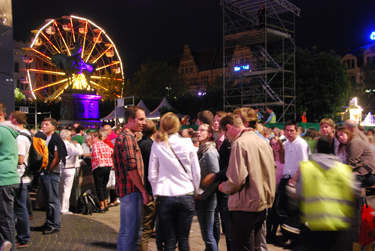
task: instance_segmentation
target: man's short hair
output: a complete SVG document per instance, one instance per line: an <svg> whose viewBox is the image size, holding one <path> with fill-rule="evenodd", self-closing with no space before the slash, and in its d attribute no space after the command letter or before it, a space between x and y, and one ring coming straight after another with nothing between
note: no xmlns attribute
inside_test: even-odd
<svg viewBox="0 0 375 251"><path fill-rule="evenodd" d="M223 111L218 111L215 113L215 117L216 115L219 116L221 118L223 118L227 113Z"/></svg>
<svg viewBox="0 0 375 251"><path fill-rule="evenodd" d="M144 109L136 106L132 106L128 108L125 111L125 123L126 125L129 121L129 118L135 119L137 115L137 112L140 110L144 111Z"/></svg>
<svg viewBox="0 0 375 251"><path fill-rule="evenodd" d="M46 119L45 117L43 121L47 121L51 123L51 125L55 127L56 130L58 125L58 124L56 120L53 118L51 118L47 117Z"/></svg>
<svg viewBox="0 0 375 251"><path fill-rule="evenodd" d="M13 111L11 114L14 119L16 119L17 123L21 125L25 124L27 119L26 114L20 111Z"/></svg>
<svg viewBox="0 0 375 251"><path fill-rule="evenodd" d="M235 126L237 128L243 125L243 123L240 117L237 115L233 113L229 113L224 117L222 118L220 122L220 126L222 129L222 130L226 131L226 126L227 124Z"/></svg>
<svg viewBox="0 0 375 251"><path fill-rule="evenodd" d="M365 127L361 125L357 127L359 128L358 129L363 132L366 132Z"/></svg>
<svg viewBox="0 0 375 251"><path fill-rule="evenodd" d="M320 128L323 124L327 124L334 129L335 127L335 125L332 119L330 118L324 118L320 121L319 126Z"/></svg>
<svg viewBox="0 0 375 251"><path fill-rule="evenodd" d="M290 120L288 121L287 121L284 127L285 128L289 125L294 125L295 127L296 132L298 129L298 124L296 120Z"/></svg>
<svg viewBox="0 0 375 251"><path fill-rule="evenodd" d="M212 127L213 125L214 116L213 116L212 112L208 111L209 110L206 110L199 112L197 116L200 122L203 122L201 123L207 124Z"/></svg>
<svg viewBox="0 0 375 251"><path fill-rule="evenodd" d="M84 127L80 125L80 127L79 125L76 129L76 133L80 133L80 132L85 130L85 128ZM73 128L74 128L74 127L73 126Z"/></svg>
<svg viewBox="0 0 375 251"><path fill-rule="evenodd" d="M146 122L144 126L143 124L142 134L145 136L150 137L156 133L156 127L155 123L151 120L150 119L146 119L145 122Z"/></svg>
<svg viewBox="0 0 375 251"><path fill-rule="evenodd" d="M249 122L249 127L255 129L257 125L258 118L255 111L251 108L245 107L241 107L243 108L239 108L235 109L233 113L239 115L240 113L243 122Z"/></svg>
<svg viewBox="0 0 375 251"><path fill-rule="evenodd" d="M332 149L331 148L331 144L332 140L330 136L326 135L322 135L318 140L317 145L317 149L318 153L323 153L327 154L331 153Z"/></svg>

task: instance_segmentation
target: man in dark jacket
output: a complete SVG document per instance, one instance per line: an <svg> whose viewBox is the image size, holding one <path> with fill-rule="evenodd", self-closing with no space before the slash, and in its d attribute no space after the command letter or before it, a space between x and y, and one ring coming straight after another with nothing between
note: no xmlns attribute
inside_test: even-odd
<svg viewBox="0 0 375 251"><path fill-rule="evenodd" d="M138 143L142 156L144 163L144 182L147 192L152 196L152 189L149 181L148 180L148 168L151 149L153 142L153 137L156 132L156 127L153 121L147 119L146 123L143 127L142 131L143 137ZM139 250L146 251L148 250L148 241L152 234L156 218L156 201L152 200L147 204L143 205L144 212L143 213L143 223L141 241Z"/></svg>
<svg viewBox="0 0 375 251"><path fill-rule="evenodd" d="M42 190L45 201L46 209L46 218L45 222L43 226L43 234L51 234L60 231L60 224L61 220L60 213L59 187L61 168L65 166L67 153L66 148L64 143L60 137L55 131L57 125L57 121L52 118L44 118L42 129L47 137L46 143L48 147L49 154L49 158L47 167L41 175L40 177Z"/></svg>

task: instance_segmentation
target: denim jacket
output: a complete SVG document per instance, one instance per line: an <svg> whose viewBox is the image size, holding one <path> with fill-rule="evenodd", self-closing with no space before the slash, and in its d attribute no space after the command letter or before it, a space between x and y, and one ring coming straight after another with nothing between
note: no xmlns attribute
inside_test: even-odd
<svg viewBox="0 0 375 251"><path fill-rule="evenodd" d="M220 180L214 182L206 188L203 188L202 183L202 182L206 176L210 173L218 173L220 170L220 158L216 148L212 147L211 147L204 153L201 159L199 159L199 163L201 170L201 174L200 191L205 190L200 195L201 200L205 200L206 199L214 192L218 185L220 181Z"/></svg>

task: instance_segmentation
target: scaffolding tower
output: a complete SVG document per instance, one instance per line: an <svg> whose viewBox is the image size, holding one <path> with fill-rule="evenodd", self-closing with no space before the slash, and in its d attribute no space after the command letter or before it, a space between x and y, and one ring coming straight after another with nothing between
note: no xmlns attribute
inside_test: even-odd
<svg viewBox="0 0 375 251"><path fill-rule="evenodd" d="M277 116L277 122L284 122L289 119L296 119L295 59L295 16L300 16L300 9L286 0L221 0L221 5L223 9L223 95L224 111L229 112L239 107L246 107L259 108L261 112L267 107L272 108ZM265 10L261 11L261 4Z"/></svg>

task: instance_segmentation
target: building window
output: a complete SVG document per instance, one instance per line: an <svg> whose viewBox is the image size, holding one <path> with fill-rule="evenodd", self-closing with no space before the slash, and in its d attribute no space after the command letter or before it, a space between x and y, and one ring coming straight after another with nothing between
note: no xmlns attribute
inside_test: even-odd
<svg viewBox="0 0 375 251"><path fill-rule="evenodd" d="M202 77L201 78L201 85L208 85L209 84L208 81L208 76L204 76Z"/></svg>
<svg viewBox="0 0 375 251"><path fill-rule="evenodd" d="M185 73L189 73L189 68L187 66L185 69Z"/></svg>
<svg viewBox="0 0 375 251"><path fill-rule="evenodd" d="M193 67L190 67L190 73L194 72L193 71Z"/></svg>
<svg viewBox="0 0 375 251"><path fill-rule="evenodd" d="M188 59L188 54L185 54L185 59Z"/></svg>
<svg viewBox="0 0 375 251"><path fill-rule="evenodd" d="M191 86L196 85L197 85L197 78L190 78L190 85L193 85Z"/></svg>
<svg viewBox="0 0 375 251"><path fill-rule="evenodd" d="M19 64L20 63L16 62L14 67L15 71L15 72L19 72Z"/></svg>
<svg viewBox="0 0 375 251"><path fill-rule="evenodd" d="M43 81L48 81L48 75L47 74L43 74Z"/></svg>
<svg viewBox="0 0 375 251"><path fill-rule="evenodd" d="M184 74L184 68L181 68L181 74Z"/></svg>

